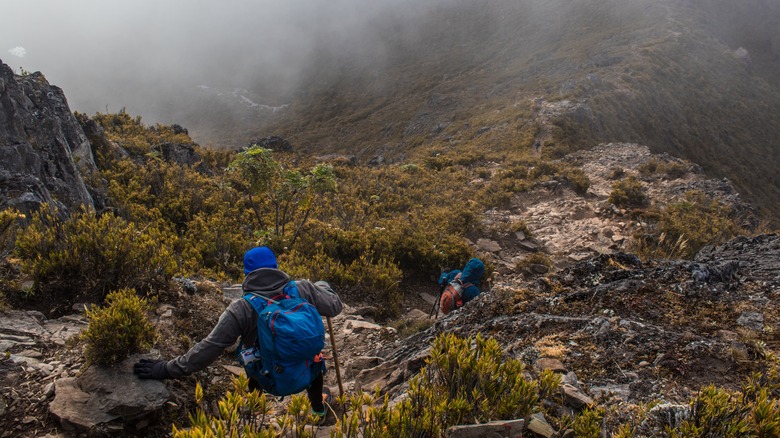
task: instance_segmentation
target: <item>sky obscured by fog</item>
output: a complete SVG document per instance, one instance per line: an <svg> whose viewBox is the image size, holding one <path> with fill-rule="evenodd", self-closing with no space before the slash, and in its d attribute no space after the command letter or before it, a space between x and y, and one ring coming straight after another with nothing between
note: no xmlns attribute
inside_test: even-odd
<svg viewBox="0 0 780 438"><path fill-rule="evenodd" d="M434 4L449 0L414 2L407 0L229 0L141 0L125 1L103 0L25 0L3 3L0 31L0 59L15 70L42 71L51 83L64 89L72 109L88 113L109 111L114 112L125 106L129 112L156 119L154 100L164 99L171 93L187 92L198 85L227 88L236 87L250 88L259 78L273 80L276 88L293 87L310 58L325 45L334 47L356 41L355 35L370 34L372 22L385 16L403 19L405 14L417 15Z"/></svg>
<svg viewBox="0 0 780 438"><path fill-rule="evenodd" d="M338 62L351 56L371 60L373 68L382 64L387 36L416 45L426 44L424 16L442 4L463 4L481 11L499 4L523 10L518 16L536 23L543 33L560 21L555 18L560 9L586 8L595 3L608 4L610 13L617 15L619 9L635 14L645 6L660 3L664 0L560 0L186 0L5 0L0 7L0 59L15 70L42 71L51 83L63 88L72 109L90 114L97 112L116 112L125 106L129 113L142 115L147 122L175 122L168 115L177 111L177 106L186 105L180 96L197 92L200 85L226 91L238 88L253 89L257 104L276 106L286 102L275 98L296 89L301 82L319 78L317 60L338 58ZM718 2L725 18L711 27L727 36L745 34L744 29L754 29L760 10L739 22L731 22L735 9L728 0L685 0L674 4L708 6ZM477 24L471 29L452 29L444 22L435 54L448 50L447 44L456 44L445 32L493 32L489 25ZM765 37L763 30L756 41L769 41L769 50L777 50L780 36ZM768 9L775 0L752 0L747 8ZM735 49L746 38L732 38ZM777 29L771 22L758 29ZM332 52L338 56L322 56Z"/></svg>

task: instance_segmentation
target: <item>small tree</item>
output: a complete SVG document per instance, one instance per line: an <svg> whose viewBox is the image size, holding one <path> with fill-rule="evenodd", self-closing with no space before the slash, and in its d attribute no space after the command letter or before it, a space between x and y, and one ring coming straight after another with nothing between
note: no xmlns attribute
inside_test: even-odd
<svg viewBox="0 0 780 438"><path fill-rule="evenodd" d="M254 145L239 154L237 158L230 163L229 170L232 174L232 181L236 188L245 193L252 208L260 230L262 240L284 241L289 225L295 228L287 246L293 246L309 217L315 201L320 199L323 195L336 190L336 180L332 167L320 164L311 169L307 174L286 168L274 160L269 149ZM273 219L273 227L267 227L262 213L263 207L270 209ZM265 200L265 205L260 203L260 199Z"/></svg>

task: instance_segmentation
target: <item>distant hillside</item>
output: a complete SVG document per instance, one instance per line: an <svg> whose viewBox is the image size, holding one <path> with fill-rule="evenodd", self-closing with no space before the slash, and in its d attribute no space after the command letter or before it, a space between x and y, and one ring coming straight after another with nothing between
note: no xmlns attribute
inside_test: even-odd
<svg viewBox="0 0 780 438"><path fill-rule="evenodd" d="M505 1L450 1L414 20L383 17L375 23L373 36L357 41L343 40L335 47L321 47L299 92L282 92L263 82L229 96L197 92L197 102L178 118L202 144L241 147L254 138L279 135L288 139L297 150L349 153L364 161L379 155L386 159L412 158L416 155L477 148L501 157L502 151L532 148L537 141L542 153L553 156L608 141L629 141L647 144L656 152L669 152L701 164L709 174L731 178L746 196L775 218L780 217L779 145L780 81L780 38L777 33L780 5L766 0L752 0L738 3L724 1L598 1L563 2ZM252 106L246 102L261 102L268 107Z"/></svg>

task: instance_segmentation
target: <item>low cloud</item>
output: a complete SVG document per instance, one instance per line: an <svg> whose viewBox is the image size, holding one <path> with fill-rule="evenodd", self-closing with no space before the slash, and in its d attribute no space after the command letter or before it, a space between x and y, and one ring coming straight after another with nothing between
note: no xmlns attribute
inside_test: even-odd
<svg viewBox="0 0 780 438"><path fill-rule="evenodd" d="M20 46L18 46L8 50L12 55L17 57L22 58L27 54L27 52L25 48Z"/></svg>

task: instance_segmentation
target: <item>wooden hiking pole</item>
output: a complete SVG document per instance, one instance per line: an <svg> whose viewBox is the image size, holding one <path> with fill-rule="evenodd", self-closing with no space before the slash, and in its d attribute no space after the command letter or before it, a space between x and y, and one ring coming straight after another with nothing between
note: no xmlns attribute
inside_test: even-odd
<svg viewBox="0 0 780 438"><path fill-rule="evenodd" d="M335 342L335 337L333 332L333 328L332 324L331 317L326 317L330 336L333 352L333 360L334 360L337 379L338 384L339 388L340 396L343 399L344 391L340 371L338 360L337 350Z"/></svg>

